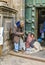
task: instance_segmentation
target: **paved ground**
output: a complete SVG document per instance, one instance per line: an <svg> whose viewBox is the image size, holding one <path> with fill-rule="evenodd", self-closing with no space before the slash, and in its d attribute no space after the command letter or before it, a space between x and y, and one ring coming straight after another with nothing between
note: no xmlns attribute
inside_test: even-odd
<svg viewBox="0 0 45 65"><path fill-rule="evenodd" d="M45 58L45 50L41 51L40 51L36 53L31 54L31 55L42 58Z"/></svg>
<svg viewBox="0 0 45 65"><path fill-rule="evenodd" d="M26 59L23 58L10 55L6 55L8 56L2 57L2 59L0 59L0 65L45 65L45 62L41 62L32 60Z"/></svg>

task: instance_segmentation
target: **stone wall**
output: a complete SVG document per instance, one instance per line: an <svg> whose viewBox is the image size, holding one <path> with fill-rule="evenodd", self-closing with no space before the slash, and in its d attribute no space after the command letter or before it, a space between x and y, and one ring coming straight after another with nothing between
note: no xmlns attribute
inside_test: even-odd
<svg viewBox="0 0 45 65"><path fill-rule="evenodd" d="M6 1L7 2L9 7L16 9L18 11L17 16L17 21L20 20L21 21L25 21L25 0L3 0L1 1Z"/></svg>
<svg viewBox="0 0 45 65"><path fill-rule="evenodd" d="M14 9L18 11L17 16L17 22L19 20L25 22L25 2L24 4L25 0L0 0L2 1L6 1L9 7ZM6 53L8 53L8 51L9 51L14 48L11 47L13 47L12 44L12 42L8 40L4 42L3 51L4 55Z"/></svg>

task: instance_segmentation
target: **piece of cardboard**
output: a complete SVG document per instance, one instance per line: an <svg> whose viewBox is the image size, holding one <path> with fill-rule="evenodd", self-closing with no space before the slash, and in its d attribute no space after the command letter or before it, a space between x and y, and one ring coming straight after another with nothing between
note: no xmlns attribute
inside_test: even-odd
<svg viewBox="0 0 45 65"><path fill-rule="evenodd" d="M3 27L0 27L0 45L3 45L3 34L4 30Z"/></svg>
<svg viewBox="0 0 45 65"><path fill-rule="evenodd" d="M1 44L0 46L0 57L2 54L2 50L3 46Z"/></svg>

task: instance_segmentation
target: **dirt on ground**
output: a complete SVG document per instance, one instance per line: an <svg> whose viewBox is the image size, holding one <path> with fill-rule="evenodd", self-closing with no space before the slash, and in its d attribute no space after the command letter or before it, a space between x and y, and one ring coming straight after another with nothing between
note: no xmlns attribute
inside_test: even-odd
<svg viewBox="0 0 45 65"><path fill-rule="evenodd" d="M0 65L45 65L45 62L41 62L29 59L27 59L15 56L9 55L5 55L7 56L0 57Z"/></svg>

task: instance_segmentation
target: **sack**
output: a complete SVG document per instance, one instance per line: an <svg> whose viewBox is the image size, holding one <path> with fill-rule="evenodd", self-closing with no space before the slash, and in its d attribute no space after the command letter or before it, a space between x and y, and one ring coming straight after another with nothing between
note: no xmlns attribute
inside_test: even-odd
<svg viewBox="0 0 45 65"><path fill-rule="evenodd" d="M36 50L42 50L42 48L39 42L36 41L33 45L38 49Z"/></svg>

